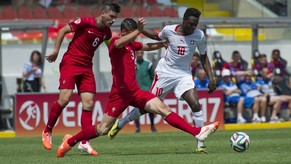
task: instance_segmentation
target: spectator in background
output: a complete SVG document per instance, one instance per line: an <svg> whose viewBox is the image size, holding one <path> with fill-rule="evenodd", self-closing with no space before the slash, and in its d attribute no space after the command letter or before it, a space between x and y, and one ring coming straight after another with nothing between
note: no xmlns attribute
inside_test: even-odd
<svg viewBox="0 0 291 164"><path fill-rule="evenodd" d="M267 107L267 98L260 92L258 87L255 82L251 80L251 76L247 75L246 77L245 75L245 80L241 81L240 85L239 86L240 91L241 89L242 95L243 96L244 96L256 98L258 99L260 104L259 106L259 110L253 112L252 122L255 123L262 122L266 122L265 114ZM259 115L258 111L260 111L261 117L260 119Z"/></svg>
<svg viewBox="0 0 291 164"><path fill-rule="evenodd" d="M191 64L190 63L190 68L193 78L193 80L195 80L197 75L197 71L198 69L202 69L202 66L200 62L200 57L199 52L195 52L192 57Z"/></svg>
<svg viewBox="0 0 291 164"><path fill-rule="evenodd" d="M254 113L258 113L259 109L259 103L258 99L253 97L241 96L241 91L237 86L236 84L231 81L230 77L231 73L230 70L226 69L225 68L222 72L222 80L218 83L219 88L223 89L224 95L224 102L230 104L234 104L237 108L237 123L241 124L246 122L246 121L243 117L243 112L244 108L252 108L253 112Z"/></svg>
<svg viewBox="0 0 291 164"><path fill-rule="evenodd" d="M281 104L284 97L280 98L282 97L278 96L273 87L273 82L271 78L269 76L269 69L266 67L262 69L261 73L261 77L257 79L256 83L258 84L259 88L260 91L266 96L267 96L268 101L268 105L273 105L273 109L271 113L270 122L280 122L283 120L277 117L279 116L277 116L281 108ZM288 97L286 95L285 99L287 99L284 101L288 101Z"/></svg>
<svg viewBox="0 0 291 164"><path fill-rule="evenodd" d="M142 51L137 51L136 54L136 62L137 68L136 75L137 81L141 90L149 91L153 80L154 78L154 71L153 64L148 60L144 59L144 52ZM151 126L151 130L152 132L156 132L157 131L154 124L154 113L149 113L150 122ZM140 132L140 124L139 119L138 117L135 121L136 129L136 133Z"/></svg>
<svg viewBox="0 0 291 164"><path fill-rule="evenodd" d="M194 80L195 85L197 89L206 89L208 88L209 80L205 71L202 67L201 69L198 69L198 75L196 80Z"/></svg>
<svg viewBox="0 0 291 164"><path fill-rule="evenodd" d="M260 76L261 76L261 72L263 68L267 67L269 70L268 77L272 77L273 76L272 71L271 65L268 63L266 54L260 54L259 57L258 62L254 64L253 69L253 70L255 74L255 75Z"/></svg>
<svg viewBox="0 0 291 164"><path fill-rule="evenodd" d="M240 52L238 51L233 51L232 56L232 62L226 63L223 65L222 70L225 69L229 69L233 78L234 76L237 83L238 83L242 81L243 80L245 75L252 75L252 71L248 71L245 67L241 61L242 61Z"/></svg>
<svg viewBox="0 0 291 164"><path fill-rule="evenodd" d="M46 88L44 83L43 74L43 61L41 57L41 53L39 51L35 50L31 53L29 62L28 62L24 64L22 76L23 76L23 92L40 92L42 87L45 92L46 90Z"/></svg>
<svg viewBox="0 0 291 164"><path fill-rule="evenodd" d="M280 53L281 52L277 49L274 49L272 52L272 60L270 62L270 66L269 66L271 70L269 71L272 71L274 74L274 71L277 71L277 68L279 70L278 75L290 76L290 74L287 70L286 68L287 64L287 62L281 58Z"/></svg>

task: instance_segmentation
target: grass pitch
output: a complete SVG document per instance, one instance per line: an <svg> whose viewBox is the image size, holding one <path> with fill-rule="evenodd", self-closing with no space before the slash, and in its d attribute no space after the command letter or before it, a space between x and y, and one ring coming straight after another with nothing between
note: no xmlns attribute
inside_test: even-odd
<svg viewBox="0 0 291 164"><path fill-rule="evenodd" d="M138 163L144 163L148 164L152 163L181 164L193 163L202 164L214 164L219 163L223 164L236 163L248 163L252 164L271 163L290 163L291 159L290 155L291 149L291 129L268 129L264 130L243 130L250 136L251 140L250 148L246 152L240 153L234 152L230 147L229 137L236 131L218 131L209 137L205 143L210 154L195 154L195 141L192 136L182 132L174 133L150 133L128 134L119 134L114 140L110 140L105 136L95 139L91 141L92 146L98 150L100 156L94 157L77 151L77 145L63 158L56 158L56 150L62 139L62 135L53 137L53 148L50 152L46 150L41 146L41 137L0 139L0 163L5 164L22 163L20 164L33 163L81 163L85 164L90 163L97 163L108 164L113 163L117 164Z"/></svg>

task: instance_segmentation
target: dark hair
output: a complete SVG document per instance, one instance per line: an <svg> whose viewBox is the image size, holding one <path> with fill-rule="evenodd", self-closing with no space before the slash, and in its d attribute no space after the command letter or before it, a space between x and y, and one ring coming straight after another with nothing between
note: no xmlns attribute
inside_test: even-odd
<svg viewBox="0 0 291 164"><path fill-rule="evenodd" d="M199 52L195 51L192 57L196 57L200 59L200 57Z"/></svg>
<svg viewBox="0 0 291 164"><path fill-rule="evenodd" d="M33 60L33 55L36 54L39 56L39 60L37 61L37 65L40 65L38 66L42 65L42 60L41 53L39 51L35 50L33 51L32 52L30 58L31 63Z"/></svg>
<svg viewBox="0 0 291 164"><path fill-rule="evenodd" d="M201 14L201 13L198 9L194 8L187 8L184 14L183 18L184 20L188 20L190 16L195 16L193 17L199 18Z"/></svg>
<svg viewBox="0 0 291 164"><path fill-rule="evenodd" d="M133 30L137 29L137 23L134 19L130 18L125 18L121 23L121 30L127 29L128 30Z"/></svg>
<svg viewBox="0 0 291 164"><path fill-rule="evenodd" d="M234 51L233 51L232 56L233 58L235 54L240 54L240 52L236 50Z"/></svg>
<svg viewBox="0 0 291 164"><path fill-rule="evenodd" d="M111 11L111 10L117 13L120 13L121 7L116 3L107 3L103 6L102 11L107 12Z"/></svg>
<svg viewBox="0 0 291 164"><path fill-rule="evenodd" d="M280 56L280 50L279 49L274 49L272 52L272 56L276 51Z"/></svg>

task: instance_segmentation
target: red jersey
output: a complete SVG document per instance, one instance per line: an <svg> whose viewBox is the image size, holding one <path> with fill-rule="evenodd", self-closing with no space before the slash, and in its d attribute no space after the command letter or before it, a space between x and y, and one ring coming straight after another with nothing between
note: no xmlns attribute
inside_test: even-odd
<svg viewBox="0 0 291 164"><path fill-rule="evenodd" d="M74 36L72 40L69 44L68 49L64 55L62 61L62 62L66 62L70 64L77 65L79 65L92 68L92 60L95 51L104 40L107 40L111 38L111 31L109 27L105 27L104 29L100 29L97 25L96 22L95 17L83 17L69 23L71 30L75 32Z"/></svg>
<svg viewBox="0 0 291 164"><path fill-rule="evenodd" d="M113 81L112 87L113 87L120 91L134 91L139 88L136 78L136 67L135 60L136 56L135 55L135 51L141 50L143 45L142 43L138 42L132 42L127 44L120 48L115 48L114 44L118 37L114 37L110 42L109 47L109 55L112 67L112 71Z"/></svg>

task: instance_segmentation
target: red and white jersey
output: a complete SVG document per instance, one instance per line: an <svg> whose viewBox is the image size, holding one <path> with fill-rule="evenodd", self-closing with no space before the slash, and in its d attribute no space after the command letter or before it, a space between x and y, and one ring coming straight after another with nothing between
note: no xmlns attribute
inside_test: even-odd
<svg viewBox="0 0 291 164"><path fill-rule="evenodd" d="M102 29L99 28L96 23L95 17L83 17L69 23L71 30L75 32L74 36L72 40L69 44L68 49L64 55L62 61L62 62L67 63L74 65L78 65L86 67L92 67L92 60L95 51L104 40L107 40L111 38L111 31L109 27L106 27Z"/></svg>
<svg viewBox="0 0 291 164"><path fill-rule="evenodd" d="M185 36L179 35L176 31L179 26L179 25L175 24L177 25L171 25L165 26L159 34L159 38L164 40L168 40L169 44L167 49L165 53L160 60L155 71L159 74L163 76L172 75L178 76L179 75L183 76L183 74L191 74L191 72L189 68L192 58L193 55L196 49L197 48L201 55L205 55L206 53L206 41L204 33L201 30L197 29L194 30L193 34Z"/></svg>

